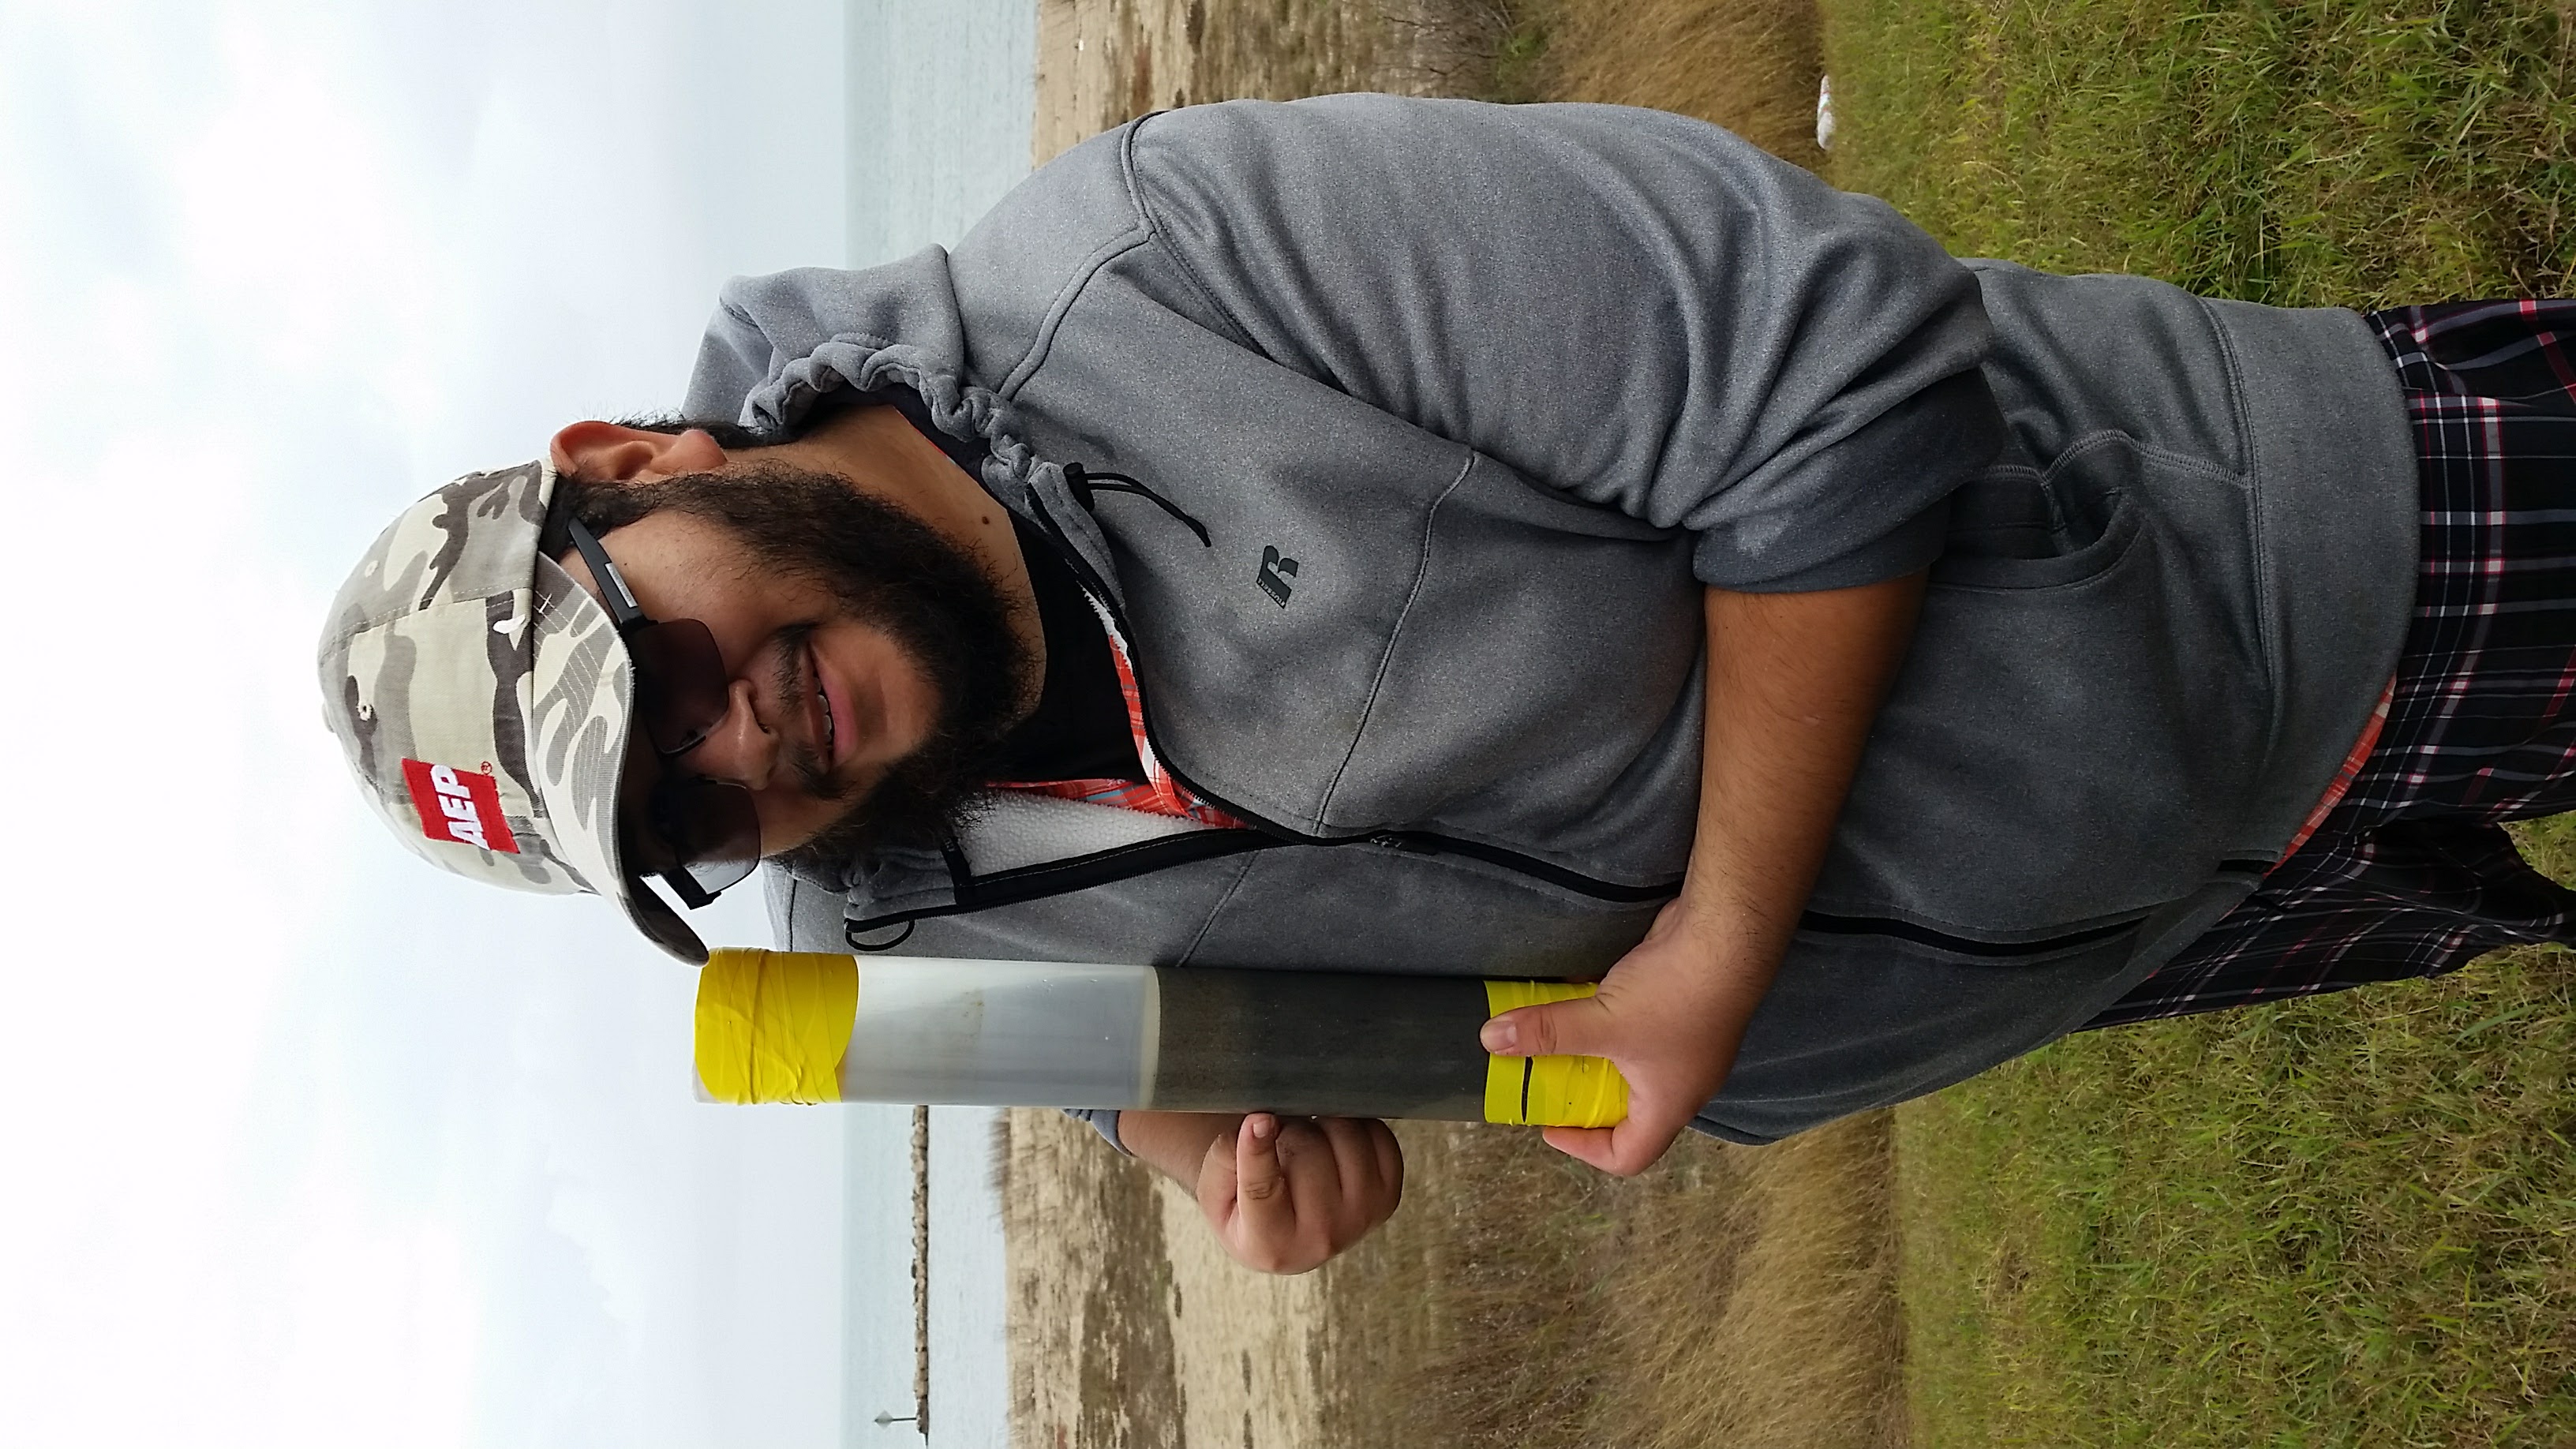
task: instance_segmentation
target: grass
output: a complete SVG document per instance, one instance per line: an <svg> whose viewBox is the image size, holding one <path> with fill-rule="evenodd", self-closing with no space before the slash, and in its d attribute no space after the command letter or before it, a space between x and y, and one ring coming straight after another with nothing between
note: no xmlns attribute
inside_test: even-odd
<svg viewBox="0 0 2576 1449"><path fill-rule="evenodd" d="M1400 1123L1408 1158L1407 1204L1384 1229L1318 1273L1320 1311L1306 1344L1322 1403L1315 1422L1277 1428L1290 1442L1372 1449L1391 1444L1542 1449L1696 1449L1713 1442L1820 1449L1875 1449L1903 1442L1904 1394L1898 1367L1888 1115L1875 1113L1770 1148L1741 1150L1691 1137L1641 1179L1607 1179L1550 1151L1528 1130ZM1232 1355L1223 1298L1245 1274L1191 1279L1187 1309L1150 1170L1103 1150L1086 1129L1047 1112L1011 1112L995 1134L993 1169L1009 1250L1008 1330L1014 1442L1044 1446L1180 1446L1196 1393L1184 1360Z"/></svg>
<svg viewBox="0 0 2576 1449"><path fill-rule="evenodd" d="M2551 948L2504 953L2442 980L2386 984L2313 1000L2078 1036L1898 1112L1899 1207L1914 1426L1919 1445L2411 1446L2576 1444L2576 957ZM2576 874L2576 821L2563 817L2523 831L2526 855L2562 880Z"/></svg>
<svg viewBox="0 0 2576 1449"><path fill-rule="evenodd" d="M1814 108L1823 55L1820 15L1811 0L1630 0L1521 0L1522 34L1543 37L1542 54L1519 61L1536 98L1645 106L1693 115L1733 130L1782 158L1816 169L1826 159L1814 142Z"/></svg>
<svg viewBox="0 0 2576 1449"><path fill-rule="evenodd" d="M1408 1206L1375 1237L1325 1269L1333 1400L1321 1438L1331 1444L1693 1449L1713 1443L1863 1449L1902 1438L1902 1395L1897 1363L1887 1116L1851 1120L1770 1149L1739 1149L1688 1138L1653 1171L1630 1182L1601 1177L1548 1150L1531 1132L1407 1124Z"/></svg>
<svg viewBox="0 0 2576 1449"><path fill-rule="evenodd" d="M1840 140L1829 173L1840 185L1884 196L1961 254L2001 256L2054 271L2119 270L2160 277L2205 293L2285 305L2376 305L2507 293L2563 296L2576 277L2576 9L2556 0L2287 0L2181 4L2166 0L1824 0Z"/></svg>
<svg viewBox="0 0 2576 1449"><path fill-rule="evenodd" d="M2074 1038L1898 1113L1899 1204L1913 1425L1919 1445L2576 1445L2576 969L2555 950L2498 956L2450 978ZM2576 8L2532 1L2172 5L2130 0L1826 0L1825 37L1840 126L1831 178L1886 197L1956 250L2061 270L2134 270L2215 294L2287 305L2356 305L2576 290ZM2525 831L2526 853L2561 879L2576 879L2576 831L2564 817Z"/></svg>
<svg viewBox="0 0 2576 1449"><path fill-rule="evenodd" d="M2554 951L2492 962L2451 981L2393 984L2303 1003L2076 1038L1899 1113L1905 1302L1921 1445L2562 1445L2576 1443L2576 1097L2576 972Z"/></svg>

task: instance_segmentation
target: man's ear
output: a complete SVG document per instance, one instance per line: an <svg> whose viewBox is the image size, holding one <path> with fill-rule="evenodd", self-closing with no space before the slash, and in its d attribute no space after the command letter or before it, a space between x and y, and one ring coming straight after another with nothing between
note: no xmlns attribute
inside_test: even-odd
<svg viewBox="0 0 2576 1449"><path fill-rule="evenodd" d="M550 458L556 470L592 482L634 483L718 470L728 460L725 452L708 433L694 428L677 434L656 432L604 421L590 420L567 425L550 440Z"/></svg>

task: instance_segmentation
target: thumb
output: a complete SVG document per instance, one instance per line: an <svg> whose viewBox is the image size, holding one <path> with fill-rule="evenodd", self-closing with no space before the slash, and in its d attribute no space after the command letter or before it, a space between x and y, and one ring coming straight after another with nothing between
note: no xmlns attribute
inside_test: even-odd
<svg viewBox="0 0 2576 1449"><path fill-rule="evenodd" d="M1280 1123L1274 1114L1256 1113L1247 1116L1237 1131L1234 1147L1234 1208L1237 1221L1246 1233L1265 1238L1293 1228L1295 1215L1279 1150Z"/></svg>
<svg viewBox="0 0 2576 1449"><path fill-rule="evenodd" d="M1502 1056L1607 1055L1599 1044L1606 1038L1607 1009L1598 996L1517 1008L1489 1019L1480 1031L1480 1042L1489 1053Z"/></svg>

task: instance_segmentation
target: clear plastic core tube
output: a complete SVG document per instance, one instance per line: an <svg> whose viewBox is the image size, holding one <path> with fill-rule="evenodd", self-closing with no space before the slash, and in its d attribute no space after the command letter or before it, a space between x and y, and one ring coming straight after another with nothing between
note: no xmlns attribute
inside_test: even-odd
<svg viewBox="0 0 2576 1449"><path fill-rule="evenodd" d="M699 1095L714 1101L827 1100L812 1084L835 1084L841 1101L1286 1113L1598 1125L1624 1116L1625 1087L1608 1063L1586 1058L1490 1058L1478 1035L1492 1011L1591 989L1451 977L1233 970L717 950L701 984L698 1033Z"/></svg>

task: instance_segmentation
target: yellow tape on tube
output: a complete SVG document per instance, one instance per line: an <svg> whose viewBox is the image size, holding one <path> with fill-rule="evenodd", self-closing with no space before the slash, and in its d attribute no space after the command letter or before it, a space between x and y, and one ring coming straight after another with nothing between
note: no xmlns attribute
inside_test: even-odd
<svg viewBox="0 0 2576 1449"><path fill-rule="evenodd" d="M856 958L844 954L779 952L719 947L702 970L695 1012L695 1057L698 1076L710 1095L728 1103L839 1101L838 1069L854 1024L858 993Z"/></svg>
<svg viewBox="0 0 2576 1449"><path fill-rule="evenodd" d="M1489 1056L1484 1112L1487 1122L1521 1125L1610 1126L1625 1119L1628 1087L1614 1064L1605 1058L1564 1055L1530 1057ZM1597 992L1596 984L1500 980L1485 981L1489 1013L1497 1015L1519 1007L1589 997Z"/></svg>

